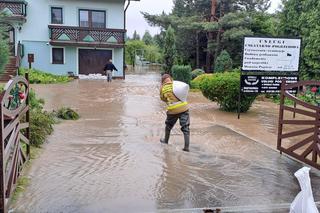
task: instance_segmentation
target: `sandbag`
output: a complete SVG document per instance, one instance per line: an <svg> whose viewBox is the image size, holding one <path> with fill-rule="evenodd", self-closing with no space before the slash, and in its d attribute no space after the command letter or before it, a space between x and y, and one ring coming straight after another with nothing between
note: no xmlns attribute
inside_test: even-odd
<svg viewBox="0 0 320 213"><path fill-rule="evenodd" d="M319 212L314 201L314 199L312 191L310 178L309 174L310 168L306 167L303 167L303 168L299 170L294 174L298 180L301 188L301 191L296 197L291 205L290 209L290 213L319 213Z"/></svg>
<svg viewBox="0 0 320 213"><path fill-rule="evenodd" d="M189 86L189 85L183 82L179 81L173 81L173 92L176 97L181 101L186 102L187 100L188 95L190 87Z"/></svg>

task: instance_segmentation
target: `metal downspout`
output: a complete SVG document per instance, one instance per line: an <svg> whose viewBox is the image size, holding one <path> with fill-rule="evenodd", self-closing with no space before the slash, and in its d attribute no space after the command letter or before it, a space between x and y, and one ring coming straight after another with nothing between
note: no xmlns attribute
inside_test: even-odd
<svg viewBox="0 0 320 213"><path fill-rule="evenodd" d="M125 67L126 63L125 64L126 52L125 42L126 36L126 31L123 36L123 40L124 44L123 51L124 51L123 54L123 79L125 79L126 75L125 71ZM132 0L128 0L128 3L125 8L124 13L124 30L126 30L126 17L127 9L129 8L131 1Z"/></svg>

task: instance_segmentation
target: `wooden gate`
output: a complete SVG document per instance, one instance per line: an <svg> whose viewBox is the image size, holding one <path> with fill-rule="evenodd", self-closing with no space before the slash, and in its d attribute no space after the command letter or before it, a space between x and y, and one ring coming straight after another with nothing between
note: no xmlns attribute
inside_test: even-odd
<svg viewBox="0 0 320 213"><path fill-rule="evenodd" d="M0 96L1 103L0 110L0 120L1 118L0 127L1 131L0 140L1 141L0 154L0 212L8 212L8 209L10 198L15 189L17 181L23 167L30 157L30 147L29 138L30 134L29 123L29 89L28 76L24 77L18 76L8 82Z"/></svg>
<svg viewBox="0 0 320 213"><path fill-rule="evenodd" d="M320 108L317 99L317 94L319 94L320 81L301 81L297 83L287 84L283 79L281 88L280 111L279 115L278 138L277 148L282 152L287 154L297 159L318 169L320 169L320 126ZM300 99L301 96L295 96L288 92L294 90L303 91L304 95L303 97L308 97L308 103Z"/></svg>

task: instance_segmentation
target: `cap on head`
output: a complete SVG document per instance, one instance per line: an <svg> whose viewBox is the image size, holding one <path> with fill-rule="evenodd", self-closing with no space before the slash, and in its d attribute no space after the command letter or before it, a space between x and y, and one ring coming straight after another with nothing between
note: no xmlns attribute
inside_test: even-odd
<svg viewBox="0 0 320 213"><path fill-rule="evenodd" d="M171 81L172 79L171 75L167 74L163 74L165 75L162 75L162 83L164 83L167 78L168 80L168 77Z"/></svg>

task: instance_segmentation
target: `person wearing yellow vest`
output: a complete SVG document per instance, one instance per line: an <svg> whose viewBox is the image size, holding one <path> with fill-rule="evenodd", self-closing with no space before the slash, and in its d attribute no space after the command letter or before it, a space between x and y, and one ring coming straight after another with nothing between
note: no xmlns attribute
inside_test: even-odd
<svg viewBox="0 0 320 213"><path fill-rule="evenodd" d="M185 145L184 146L183 151L189 152L190 136L190 132L189 128L190 124L189 107L187 102L184 102L180 100L174 95L173 88L173 82L172 77L168 74L164 74L162 77L162 85L160 91L160 97L162 101L166 102L167 106L167 116L165 124L166 124L165 132L165 136L163 139L159 139L161 143L168 144L170 136L170 133L179 118L181 129L182 133L183 131Z"/></svg>

